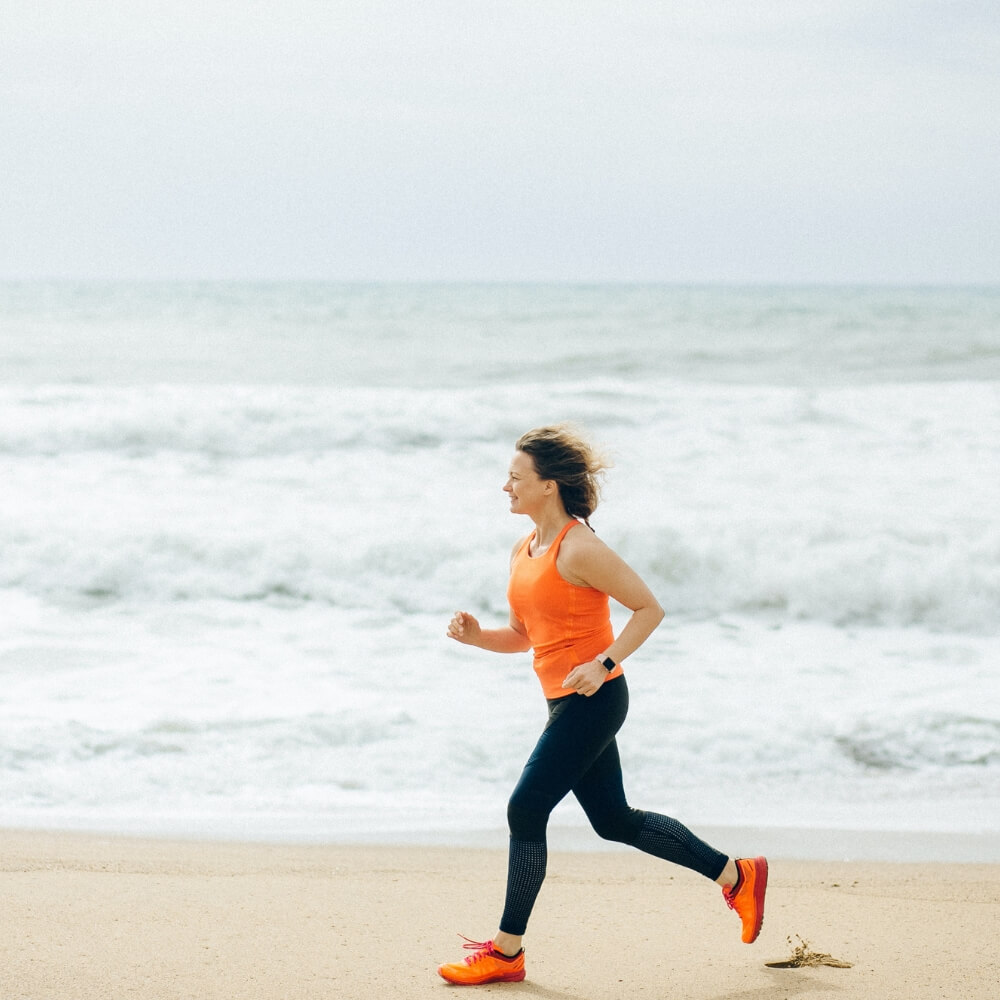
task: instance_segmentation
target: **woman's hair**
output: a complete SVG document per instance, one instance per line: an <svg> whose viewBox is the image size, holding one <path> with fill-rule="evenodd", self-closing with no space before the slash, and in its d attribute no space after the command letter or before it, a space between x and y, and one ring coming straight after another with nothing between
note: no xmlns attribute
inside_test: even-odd
<svg viewBox="0 0 1000 1000"><path fill-rule="evenodd" d="M530 456L540 479L556 481L563 505L570 516L581 519L590 527L589 517L597 507L600 497L600 479L604 471L610 464L602 455L598 454L571 424L559 424L534 429L522 435L516 444L516 449Z"/></svg>

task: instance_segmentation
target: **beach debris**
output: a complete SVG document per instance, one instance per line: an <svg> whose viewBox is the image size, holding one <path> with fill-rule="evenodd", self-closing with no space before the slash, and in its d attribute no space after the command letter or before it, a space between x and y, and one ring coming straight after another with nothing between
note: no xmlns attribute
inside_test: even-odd
<svg viewBox="0 0 1000 1000"><path fill-rule="evenodd" d="M791 957L781 960L770 961L763 963L769 968L787 968L814 967L824 965L839 968L849 968L853 967L851 963L836 959L826 953L814 952L808 942L803 940L799 935L795 935L798 941L797 946L790 935L786 940L793 949Z"/></svg>

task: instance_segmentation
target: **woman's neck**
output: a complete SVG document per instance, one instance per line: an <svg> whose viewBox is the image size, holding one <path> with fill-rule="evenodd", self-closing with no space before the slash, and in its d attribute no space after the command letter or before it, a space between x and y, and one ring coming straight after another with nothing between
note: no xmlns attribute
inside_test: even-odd
<svg viewBox="0 0 1000 1000"><path fill-rule="evenodd" d="M567 523L572 520L560 503L558 509L553 508L541 514L537 518L533 518L535 525L535 536L533 548L534 552L544 551L553 543Z"/></svg>

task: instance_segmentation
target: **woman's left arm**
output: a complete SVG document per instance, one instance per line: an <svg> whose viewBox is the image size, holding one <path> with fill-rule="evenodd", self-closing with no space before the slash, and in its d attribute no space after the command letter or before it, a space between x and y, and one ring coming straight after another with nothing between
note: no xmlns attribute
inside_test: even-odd
<svg viewBox="0 0 1000 1000"><path fill-rule="evenodd" d="M566 538L560 550L558 566L560 572L569 582L602 591L631 611L632 615L621 632L602 655L620 663L639 648L665 617L663 609L641 577L614 551L594 536L574 529ZM568 674L563 686L588 695L595 692L606 675L605 668L595 660L577 667ZM594 670L595 665L603 674Z"/></svg>

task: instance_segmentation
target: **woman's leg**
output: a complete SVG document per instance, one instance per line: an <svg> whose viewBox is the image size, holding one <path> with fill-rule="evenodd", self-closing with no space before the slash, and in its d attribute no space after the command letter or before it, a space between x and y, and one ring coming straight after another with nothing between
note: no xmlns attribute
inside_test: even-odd
<svg viewBox="0 0 1000 1000"><path fill-rule="evenodd" d="M626 801L617 743L613 740L572 789L595 830L602 838L627 844L652 855L693 870L713 880L718 880L726 870L729 859L696 836L680 822L665 815L631 808Z"/></svg>
<svg viewBox="0 0 1000 1000"><path fill-rule="evenodd" d="M768 865L765 857L737 860L729 858L703 841L675 819L656 813L633 809L628 806L624 792L617 744L613 740L575 786L573 790L598 834L606 839L623 842L652 855L696 871L722 886L724 898L741 919L743 941L750 944L758 938L763 919L765 896L768 878Z"/></svg>
<svg viewBox="0 0 1000 1000"><path fill-rule="evenodd" d="M523 933L545 875L547 859L546 829L551 811L579 781L612 742L626 715L628 700L624 677L605 683L591 699L574 694L550 704L549 721L527 762L508 804L510 836L507 892L497 945L503 950L513 947Z"/></svg>

